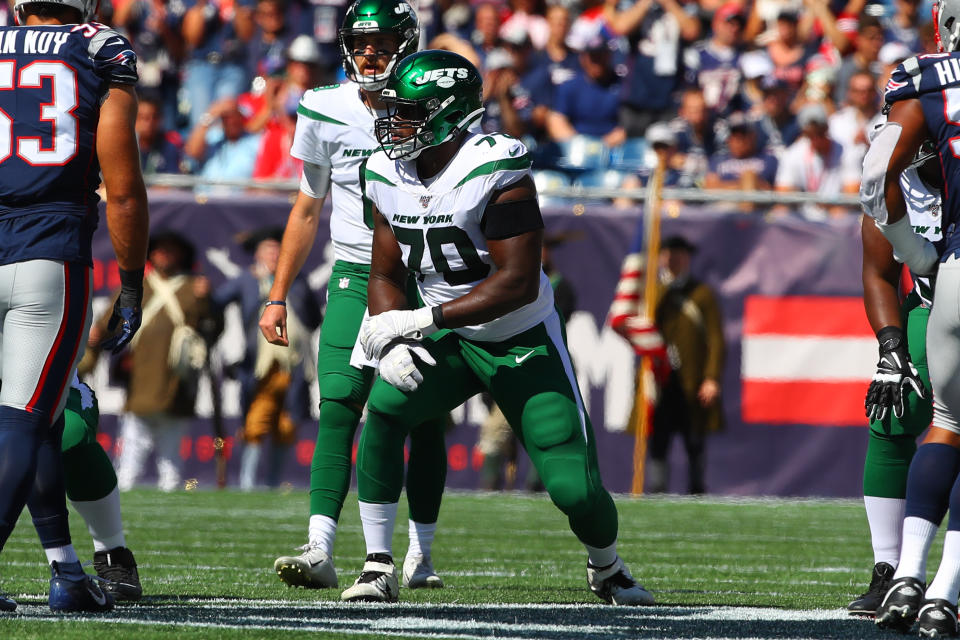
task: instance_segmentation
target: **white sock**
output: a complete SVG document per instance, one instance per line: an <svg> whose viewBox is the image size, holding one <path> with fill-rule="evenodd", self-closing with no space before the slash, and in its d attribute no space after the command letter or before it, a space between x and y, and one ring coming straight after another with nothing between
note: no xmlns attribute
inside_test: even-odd
<svg viewBox="0 0 960 640"><path fill-rule="evenodd" d="M250 491L256 488L256 481L257 471L262 451L260 443L247 443L244 448L241 458L241 466L239 476L239 486L242 491Z"/></svg>
<svg viewBox="0 0 960 640"><path fill-rule="evenodd" d="M119 495L119 490L116 486L108 495L98 500L86 501L71 501L72 505L86 522L88 530L93 540L95 551L103 551L119 547L126 547L125 543Z"/></svg>
<svg viewBox="0 0 960 640"><path fill-rule="evenodd" d="M864 502L870 531L875 563L886 562L895 568L898 564L900 555L901 533L904 516L906 500L904 499L864 496Z"/></svg>
<svg viewBox="0 0 960 640"><path fill-rule="evenodd" d="M408 555L419 555L425 558L430 558L432 544L436 530L437 522L427 524L423 523L418 523L409 519L409 540Z"/></svg>
<svg viewBox="0 0 960 640"><path fill-rule="evenodd" d="M900 560L893 578L912 577L922 582L926 582L926 564L928 552L937 532L938 527L935 523L918 517L906 517L903 522L903 531Z"/></svg>
<svg viewBox="0 0 960 640"><path fill-rule="evenodd" d="M334 544L338 526L337 521L328 516L322 515L311 515L309 520L308 531L308 540L311 547L315 547L320 549L328 555L332 557Z"/></svg>
<svg viewBox="0 0 960 640"><path fill-rule="evenodd" d="M61 564L70 563L79 563L79 559L71 543L63 546L48 548L44 548L48 563L57 562Z"/></svg>
<svg viewBox="0 0 960 640"><path fill-rule="evenodd" d="M592 547L588 545L584 545L587 551L590 564L596 567L607 567L612 564L617 560L616 541L612 544L603 548Z"/></svg>
<svg viewBox="0 0 960 640"><path fill-rule="evenodd" d="M358 504L366 546L367 555L378 553L384 553L392 556L392 536L398 507L398 503L381 504L362 502Z"/></svg>
<svg viewBox="0 0 960 640"><path fill-rule="evenodd" d="M928 588L925 596L927 600L944 599L956 606L960 589L960 530L948 530L945 535L942 559L934 579Z"/></svg>

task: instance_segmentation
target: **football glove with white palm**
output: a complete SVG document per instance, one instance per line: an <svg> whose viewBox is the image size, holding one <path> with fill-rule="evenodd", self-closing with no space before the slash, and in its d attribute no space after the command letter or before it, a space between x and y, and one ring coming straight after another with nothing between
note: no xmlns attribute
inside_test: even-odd
<svg viewBox="0 0 960 640"><path fill-rule="evenodd" d="M379 369L380 377L388 383L401 391L412 392L416 390L423 381L423 376L417 366L425 364L431 366L435 365L436 361L430 354L418 341L410 339L396 338L385 349L379 360Z"/></svg>
<svg viewBox="0 0 960 640"><path fill-rule="evenodd" d="M360 327L359 336L360 343L366 357L370 360L375 360L382 357L385 347L392 341L398 338L412 339L417 340L433 333L437 330L434 320L433 310L430 306L415 310L391 310L366 318Z"/></svg>
<svg viewBox="0 0 960 640"><path fill-rule="evenodd" d="M902 329L891 326L882 328L877 334L880 359L877 365L877 370L868 389L865 400L866 415L868 419L881 421L887 417L892 407L893 413L898 419L903 417L906 403L905 399L911 388L921 398L925 398L925 388L909 355L906 337Z"/></svg>

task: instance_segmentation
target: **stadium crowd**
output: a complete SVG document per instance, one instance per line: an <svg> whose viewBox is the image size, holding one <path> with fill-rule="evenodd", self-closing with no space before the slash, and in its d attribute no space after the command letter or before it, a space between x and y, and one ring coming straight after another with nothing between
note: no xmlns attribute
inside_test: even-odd
<svg viewBox="0 0 960 640"><path fill-rule="evenodd" d="M760 0L741 4L735 0L549 0L428 0L418 4L425 47L453 50L475 63L484 75L485 131L503 131L522 139L534 152L540 186L638 186L645 182L656 146L671 148L667 186L811 192L827 197L857 192L868 127L876 120L890 70L911 54L936 51L929 8L918 0ZM139 58L141 104L137 127L145 173L189 173L211 178L296 179L301 163L289 155L300 95L309 87L343 81L337 31L348 3L311 0L116 0L101 3L100 19L130 37ZM808 206L803 213L814 218L846 212ZM0 19L12 20L8 8Z"/></svg>

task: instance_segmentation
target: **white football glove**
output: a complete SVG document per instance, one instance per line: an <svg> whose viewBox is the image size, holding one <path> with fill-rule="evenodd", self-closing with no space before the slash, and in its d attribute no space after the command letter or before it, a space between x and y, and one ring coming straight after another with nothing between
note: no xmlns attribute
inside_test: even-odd
<svg viewBox="0 0 960 640"><path fill-rule="evenodd" d="M380 377L392 386L402 391L409 392L415 391L423 380L423 376L416 365L420 363L432 366L437 362L419 342L412 340L401 340L393 343L379 361L379 371Z"/></svg>
<svg viewBox="0 0 960 640"><path fill-rule="evenodd" d="M437 331L437 327L433 324L433 314L431 306L415 310L393 310L385 312L366 318L361 325L359 333L359 341L368 360L375 360L379 359L383 350L389 343L397 338L402 338L418 340Z"/></svg>

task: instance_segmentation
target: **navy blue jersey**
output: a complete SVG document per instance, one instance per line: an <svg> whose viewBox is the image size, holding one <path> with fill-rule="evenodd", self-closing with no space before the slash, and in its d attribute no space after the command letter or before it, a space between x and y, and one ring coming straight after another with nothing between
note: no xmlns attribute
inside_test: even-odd
<svg viewBox="0 0 960 640"><path fill-rule="evenodd" d="M896 68L886 86L885 101L889 104L904 100L919 99L923 109L928 131L938 150L944 175L942 226L945 246L942 256L960 255L960 234L956 233L956 227L960 217L960 143L960 52L952 53L926 54L906 60Z"/></svg>
<svg viewBox="0 0 960 640"><path fill-rule="evenodd" d="M0 27L0 239L0 265L32 259L52 259L91 264L91 238L96 225L100 168L96 153L96 138L100 107L111 84L136 84L136 57L128 40L99 23L79 25Z"/></svg>

